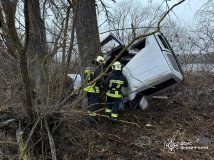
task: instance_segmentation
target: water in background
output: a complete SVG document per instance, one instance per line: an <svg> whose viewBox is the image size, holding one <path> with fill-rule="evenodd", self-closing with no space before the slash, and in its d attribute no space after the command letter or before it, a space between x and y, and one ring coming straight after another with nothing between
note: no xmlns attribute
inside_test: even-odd
<svg viewBox="0 0 214 160"><path fill-rule="evenodd" d="M184 72L186 71L188 72L192 72L190 71L195 72L209 72L214 73L214 64L202 64L198 63L200 64L190 64L182 65L182 68Z"/></svg>

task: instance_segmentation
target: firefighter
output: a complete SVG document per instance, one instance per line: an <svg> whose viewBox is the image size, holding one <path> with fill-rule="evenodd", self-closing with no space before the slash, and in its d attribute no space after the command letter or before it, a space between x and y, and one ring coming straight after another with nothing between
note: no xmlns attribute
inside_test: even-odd
<svg viewBox="0 0 214 160"><path fill-rule="evenodd" d="M104 88L108 88L106 92L106 103L107 107L105 110L106 113L110 116L113 121L116 121L118 117L119 106L122 101L123 97L122 92L122 87L128 87L128 82L126 78L122 73L122 66L120 62L117 61L113 63L112 68L112 72L108 75L103 84Z"/></svg>
<svg viewBox="0 0 214 160"><path fill-rule="evenodd" d="M94 112L98 109L99 105L100 88L100 80L98 80L98 81L93 84L92 84L88 86L83 89L87 94L88 104L88 111L90 116L94 117L96 116L96 112ZM87 84L91 82L93 80L101 73L103 66L105 62L104 58L101 56L97 56L95 60L92 62L91 66L87 67L84 71L84 78Z"/></svg>

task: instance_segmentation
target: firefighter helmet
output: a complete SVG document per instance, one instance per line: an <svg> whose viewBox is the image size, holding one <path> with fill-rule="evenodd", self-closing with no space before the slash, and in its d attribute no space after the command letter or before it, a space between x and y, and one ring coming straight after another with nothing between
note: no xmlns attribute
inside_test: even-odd
<svg viewBox="0 0 214 160"><path fill-rule="evenodd" d="M112 70L122 70L122 66L120 62L119 61L115 61L117 62L114 62L112 66Z"/></svg>
<svg viewBox="0 0 214 160"><path fill-rule="evenodd" d="M95 60L96 62L100 64L105 63L105 61L103 57L101 56L97 56Z"/></svg>

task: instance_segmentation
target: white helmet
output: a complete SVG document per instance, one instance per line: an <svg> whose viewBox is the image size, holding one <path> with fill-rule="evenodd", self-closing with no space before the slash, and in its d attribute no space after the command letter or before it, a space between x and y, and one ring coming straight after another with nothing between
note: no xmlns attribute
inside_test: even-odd
<svg viewBox="0 0 214 160"><path fill-rule="evenodd" d="M103 57L101 56L97 56L95 60L97 63L101 64L105 63L105 61Z"/></svg>
<svg viewBox="0 0 214 160"><path fill-rule="evenodd" d="M120 62L119 61L115 61L117 62L114 62L112 66L112 70L122 70L122 66Z"/></svg>

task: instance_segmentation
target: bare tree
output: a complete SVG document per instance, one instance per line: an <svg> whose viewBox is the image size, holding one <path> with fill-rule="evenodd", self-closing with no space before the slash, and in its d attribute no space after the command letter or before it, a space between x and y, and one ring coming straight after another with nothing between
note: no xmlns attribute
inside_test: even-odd
<svg viewBox="0 0 214 160"><path fill-rule="evenodd" d="M108 26L109 30L117 35L123 43L129 43L133 37L153 30L156 28L156 24L158 21L160 17L163 12L158 6L144 6L139 2L132 1L130 0L125 0L127 1L122 1L115 6L109 17L109 21ZM133 29L136 35L133 35Z"/></svg>
<svg viewBox="0 0 214 160"><path fill-rule="evenodd" d="M198 12L196 16L196 21L197 19L198 24L194 32L198 41L195 44L200 52L203 56L203 63L208 63L210 64L214 62L214 35L213 31L214 15L214 2L212 1L208 1Z"/></svg>

